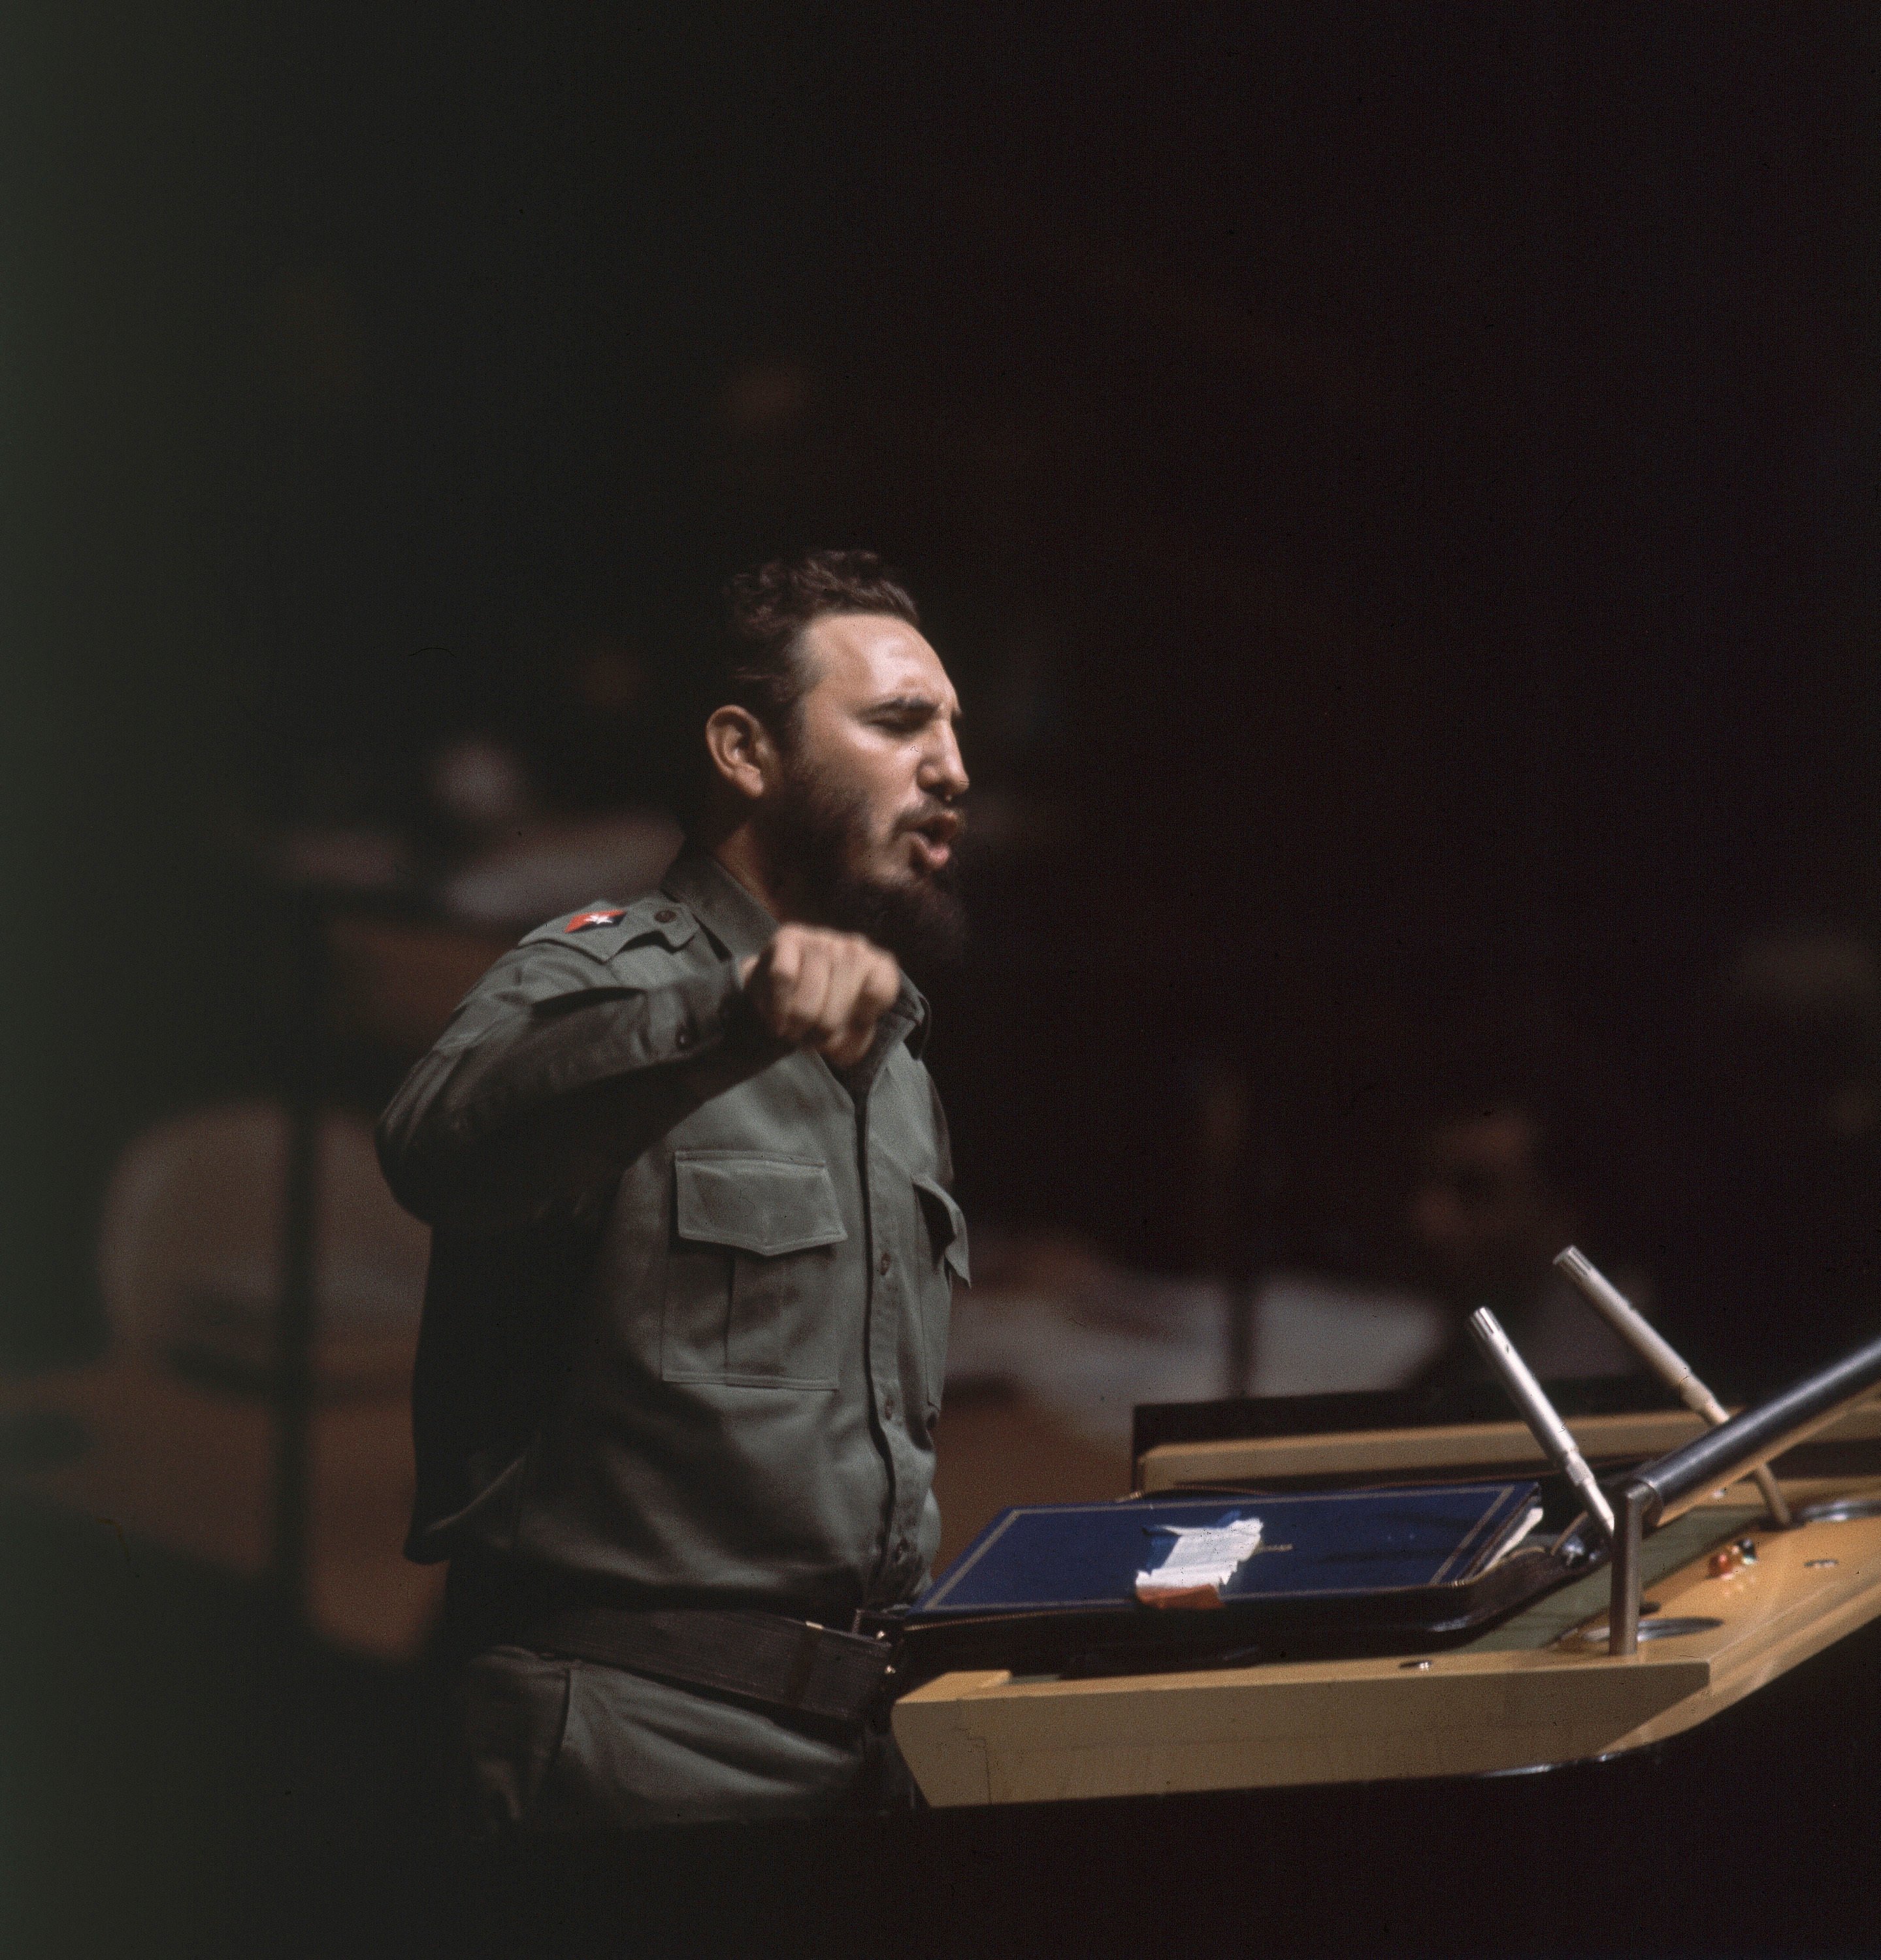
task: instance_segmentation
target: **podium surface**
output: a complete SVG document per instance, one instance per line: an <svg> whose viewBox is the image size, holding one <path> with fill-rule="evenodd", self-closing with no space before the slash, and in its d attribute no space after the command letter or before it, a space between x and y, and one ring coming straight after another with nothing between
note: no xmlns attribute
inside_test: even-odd
<svg viewBox="0 0 1881 1960"><path fill-rule="evenodd" d="M1606 1650L1607 1574L1592 1572L1466 1643L1435 1652L1298 1660L1081 1679L1030 1677L991 1669L945 1674L902 1698L893 1712L894 1734L928 1802L941 1808L1490 1775L1624 1754L1694 1728L1881 1615L1881 1515L1771 1529L1755 1485L1746 1481L1712 1494L1648 1541L1644 1576L1651 1604L1638 1653L1614 1659ZM1183 1443L1149 1450L1139 1462L1138 1484L1149 1491L1208 1481L1425 1475L1439 1468L1512 1468L1530 1461L1533 1445L1517 1424L1488 1424ZM1857 1406L1814 1440L1813 1471L1825 1456L1855 1466L1784 1478L1793 1506L1881 1497L1881 1398ZM1571 1421L1583 1451L1603 1459L1674 1447L1698 1431L1694 1418L1648 1413ZM1741 1540L1753 1548L1749 1561L1718 1553Z"/></svg>

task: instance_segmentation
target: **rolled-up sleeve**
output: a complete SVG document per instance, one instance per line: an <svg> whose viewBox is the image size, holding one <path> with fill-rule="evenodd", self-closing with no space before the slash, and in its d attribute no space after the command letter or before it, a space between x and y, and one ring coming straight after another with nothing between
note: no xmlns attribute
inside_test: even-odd
<svg viewBox="0 0 1881 1960"><path fill-rule="evenodd" d="M622 1168L661 1134L708 1099L769 1066L788 1049L762 1029L746 1003L734 961L685 966L658 951L604 965L570 947L527 943L501 959L461 1005L435 1045L412 1071L387 1109L377 1128L380 1165L398 1201L425 1223L476 1233L594 1215L605 1205Z"/></svg>

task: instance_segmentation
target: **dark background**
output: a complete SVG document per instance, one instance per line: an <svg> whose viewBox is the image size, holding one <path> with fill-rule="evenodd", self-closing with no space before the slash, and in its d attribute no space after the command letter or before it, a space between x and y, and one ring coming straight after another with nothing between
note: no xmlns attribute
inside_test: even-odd
<svg viewBox="0 0 1881 1960"><path fill-rule="evenodd" d="M89 1227L113 1153L154 1115L268 1077L280 1007L238 839L269 822L399 819L433 743L455 730L501 729L570 808L661 796L678 749L667 699L697 610L728 568L778 549L869 543L903 566L968 701L969 765L1026 844L988 858L976 967L934 990L964 1197L976 1215L1080 1227L1131 1261L1193 1263L1189 1182L1198 1088L1225 1068L1251 1087L1248 1256L1375 1265L1388 1102L1424 1054L1480 1019L1502 1019L1631 1083L1678 1144L1702 1112L1708 991L1743 934L1790 921L1874 934L1881 911L1870 750L1876 693L1876 17L1863 7L1532 5L1033 9L348 6L16 11L4 125L11 195L8 498L20 614L8 658L8 1325L28 1354L94 1341ZM1672 1177L1663 1217L1701 1236L1716 1201ZM633 685L597 710L579 679L597 654Z"/></svg>
<svg viewBox="0 0 1881 1960"><path fill-rule="evenodd" d="M1793 1056L1724 1013L1723 978L1748 936L1790 925L1881 938L1881 812L1873 789L1881 441L1876 11L1816 4L935 7L13 5L0 21L1 845L10 933L0 971L0 1355L56 1360L100 1344L92 1239L103 1182L128 1138L170 1112L278 1083L291 1058L279 897L256 873L257 842L286 824L412 823L425 760L454 732L501 732L570 810L667 793L692 622L727 570L778 549L867 543L903 565L966 696L984 854L976 964L937 985L936 1066L973 1220L1084 1231L1116 1258L1175 1269L1220 1258L1387 1276L1407 1125L1432 1061L1485 1029L1542 1067L1622 1089L1657 1144L1631 1195L1669 1319L1709 1376L1719 1325L1779 1376L1876 1324L1877 1131L1800 1141L1797 1084L1812 1068L1881 1081L1876 1052ZM1602 1950L1854 1950L1871 1937L1872 1640L1733 1710L1679 1753L1507 1782L997 1812L769 1847L714 1833L638 1847L588 1917L623 1950L701 1952L700 1913L730 1904L750 1952L817 1928L830 1951L1145 1950L1182 1927L1220 1950L1561 1951L1580 1925ZM0 1606L0 1886L24 1951L60 1954L528 1951L430 1839L421 1768L434 1687L303 1638L256 1589L47 1512L9 1512ZM1195 1203L1198 1132L1225 1080L1250 1111L1222 1246Z"/></svg>

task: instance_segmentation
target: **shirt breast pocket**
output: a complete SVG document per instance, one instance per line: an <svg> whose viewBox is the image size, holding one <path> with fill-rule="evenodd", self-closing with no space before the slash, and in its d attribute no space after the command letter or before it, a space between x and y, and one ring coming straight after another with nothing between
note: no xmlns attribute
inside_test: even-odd
<svg viewBox="0 0 1881 1960"><path fill-rule="evenodd" d="M937 1413L941 1404L950 1326L953 1281L970 1283L966 1225L962 1208L937 1179L918 1174L913 1178L927 1237L929 1255L918 1290L928 1402L931 1412Z"/></svg>
<svg viewBox="0 0 1881 1960"><path fill-rule="evenodd" d="M836 1386L842 1335L835 1249L848 1238L832 1179L822 1161L742 1151L680 1151L674 1156L674 1221L663 1316L661 1375L667 1381L805 1390L832 1391Z"/></svg>

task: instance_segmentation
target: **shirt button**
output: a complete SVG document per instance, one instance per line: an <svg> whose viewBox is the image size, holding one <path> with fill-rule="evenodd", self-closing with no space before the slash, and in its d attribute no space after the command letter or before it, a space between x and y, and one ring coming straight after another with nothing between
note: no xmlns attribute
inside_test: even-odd
<svg viewBox="0 0 1881 1960"><path fill-rule="evenodd" d="M891 1265L891 1257L888 1252L885 1252L880 1255L878 1263L878 1270L880 1274L885 1276L890 1272Z"/></svg>
<svg viewBox="0 0 1881 1960"><path fill-rule="evenodd" d="M892 1395L884 1398L883 1406L883 1412L885 1418L892 1418L895 1412L895 1399Z"/></svg>
<svg viewBox="0 0 1881 1960"><path fill-rule="evenodd" d="M670 908L662 908L654 915L656 923L666 924L673 922L678 916L676 911Z"/></svg>
<svg viewBox="0 0 1881 1960"><path fill-rule="evenodd" d="M692 1046L694 1037L692 1029L686 1026L681 1026L676 1032L675 1037L675 1046L683 1050Z"/></svg>
<svg viewBox="0 0 1881 1960"><path fill-rule="evenodd" d="M897 1556L905 1557L909 1551L909 1542L905 1535L897 1540L896 1548Z"/></svg>

